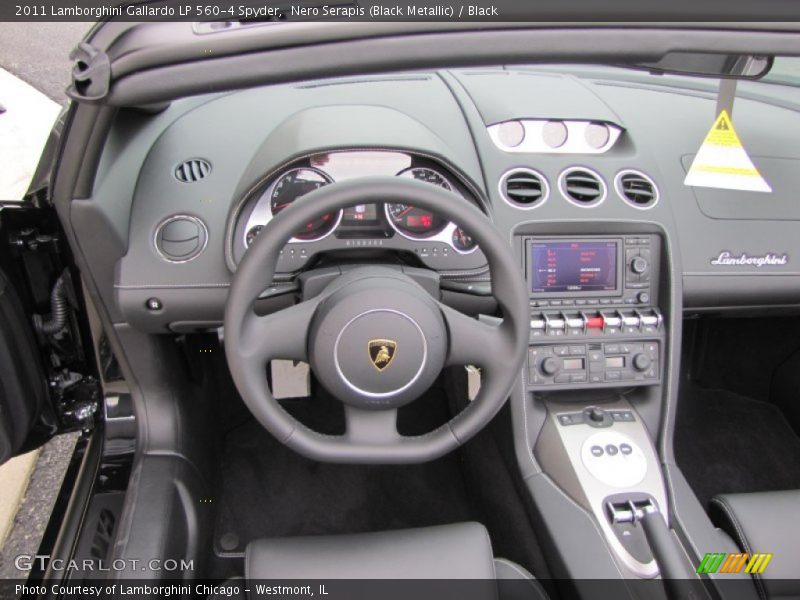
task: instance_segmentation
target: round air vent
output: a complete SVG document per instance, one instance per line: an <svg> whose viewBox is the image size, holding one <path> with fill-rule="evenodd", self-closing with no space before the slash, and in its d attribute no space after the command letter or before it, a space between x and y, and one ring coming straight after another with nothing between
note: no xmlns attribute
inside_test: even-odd
<svg viewBox="0 0 800 600"><path fill-rule="evenodd" d="M173 215L165 220L157 227L154 241L157 252L165 260L178 263L187 262L199 256L205 248L208 240L208 232L204 223L196 217L187 215Z"/></svg>
<svg viewBox="0 0 800 600"><path fill-rule="evenodd" d="M195 158L187 160L181 163L175 168L174 175L180 181L186 183L194 183L206 177L211 171L211 164L204 159Z"/></svg>
<svg viewBox="0 0 800 600"><path fill-rule="evenodd" d="M619 173L615 180L615 187L617 192L627 203L636 208L641 209L645 209L650 208L658 202L659 196L658 189L653 180L643 173L633 170L626 170Z"/></svg>
<svg viewBox="0 0 800 600"><path fill-rule="evenodd" d="M525 209L536 208L545 202L549 194L549 186L544 176L534 170L523 168L517 168L507 172L501 177L499 185L500 193L505 201L516 208Z"/></svg>
<svg viewBox="0 0 800 600"><path fill-rule="evenodd" d="M562 174L559 181L560 189L565 198L577 205L583 207L589 207L598 205L605 200L607 190L604 182L600 176L596 172L584 167L576 167L565 170Z"/></svg>

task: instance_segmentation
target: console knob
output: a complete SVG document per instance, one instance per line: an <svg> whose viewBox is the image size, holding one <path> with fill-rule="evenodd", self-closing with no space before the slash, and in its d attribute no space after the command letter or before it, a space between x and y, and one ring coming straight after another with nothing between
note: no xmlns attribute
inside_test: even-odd
<svg viewBox="0 0 800 600"><path fill-rule="evenodd" d="M640 256L636 256L631 260L630 265L631 270L636 274L640 275L646 272L649 266L648 261L644 258Z"/></svg>
<svg viewBox="0 0 800 600"><path fill-rule="evenodd" d="M552 357L548 357L543 360L540 364L540 369L542 373L549 376L555 374L559 369L559 361Z"/></svg>
<svg viewBox="0 0 800 600"><path fill-rule="evenodd" d="M605 417L605 413L602 409L595 407L590 410L588 414L590 420L597 423L602 423Z"/></svg>
<svg viewBox="0 0 800 600"><path fill-rule="evenodd" d="M633 361L633 365L636 370L640 371L644 371L648 369L651 365L652 361L648 355L642 353L634 355Z"/></svg>

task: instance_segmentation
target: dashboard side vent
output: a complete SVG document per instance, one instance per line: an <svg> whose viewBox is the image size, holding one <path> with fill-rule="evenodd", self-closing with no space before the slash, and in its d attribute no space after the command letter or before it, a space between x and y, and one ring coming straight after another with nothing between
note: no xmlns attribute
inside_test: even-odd
<svg viewBox="0 0 800 600"><path fill-rule="evenodd" d="M601 177L594 171L581 167L566 170L561 177L561 190L565 197L572 202L580 206L593 206L599 204L605 199L606 193L606 187Z"/></svg>
<svg viewBox="0 0 800 600"><path fill-rule="evenodd" d="M649 208L655 205L659 198L658 190L653 180L641 172L631 170L627 170L618 174L616 181L616 188L619 195L628 203L637 208Z"/></svg>
<svg viewBox="0 0 800 600"><path fill-rule="evenodd" d="M174 174L177 179L184 183L193 183L199 181L207 176L211 171L211 165L207 160L196 158L187 160L179 164L175 169Z"/></svg>
<svg viewBox="0 0 800 600"><path fill-rule="evenodd" d="M543 204L549 194L549 186L544 176L533 170L520 168L509 171L500 179L500 195L511 205L518 208L527 209L534 208Z"/></svg>

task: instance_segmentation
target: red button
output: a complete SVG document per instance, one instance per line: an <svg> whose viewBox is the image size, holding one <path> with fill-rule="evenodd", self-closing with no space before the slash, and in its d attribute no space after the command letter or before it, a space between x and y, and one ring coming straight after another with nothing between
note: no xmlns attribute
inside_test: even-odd
<svg viewBox="0 0 800 600"><path fill-rule="evenodd" d="M602 316L597 316L595 317L591 317L587 318L587 328L603 328L604 324L604 320Z"/></svg>

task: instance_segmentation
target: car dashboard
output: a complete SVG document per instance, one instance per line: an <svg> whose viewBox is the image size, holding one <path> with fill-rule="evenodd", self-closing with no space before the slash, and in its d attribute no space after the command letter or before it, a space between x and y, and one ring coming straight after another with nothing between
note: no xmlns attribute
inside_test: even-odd
<svg viewBox="0 0 800 600"><path fill-rule="evenodd" d="M637 270L643 261L653 265L653 288L613 295L603 307L659 308L673 291L685 308L696 310L791 303L800 285L791 257L798 242L792 230L799 213L790 190L798 159L792 149L800 123L796 90L778 85L769 100L742 81L736 107L737 127L752 157L774 188L772 195L683 186L686 170L714 119L715 83L676 77L658 79L644 73L598 66L477 69L369 76L274 86L183 99L154 116L122 110L101 165L95 194L128 250L114 265L114 318L149 332L210 330L221 325L227 289L237 266L262 227L285 206L312 189L347 179L374 176L412 177L449 189L483 210L520 257L520 270L525 270L525 240L530 236L655 236L661 253L618 267ZM430 270L452 291L481 298L488 296L490 279L482 252L458 225L414 208L412 198L406 205L371 201L321 218L289 241L280 257L270 297L289 292L298 273L335 261L385 262ZM721 260L775 255L776 261ZM546 305L548 299L532 295L532 309ZM553 301L574 300L556 293Z"/></svg>

